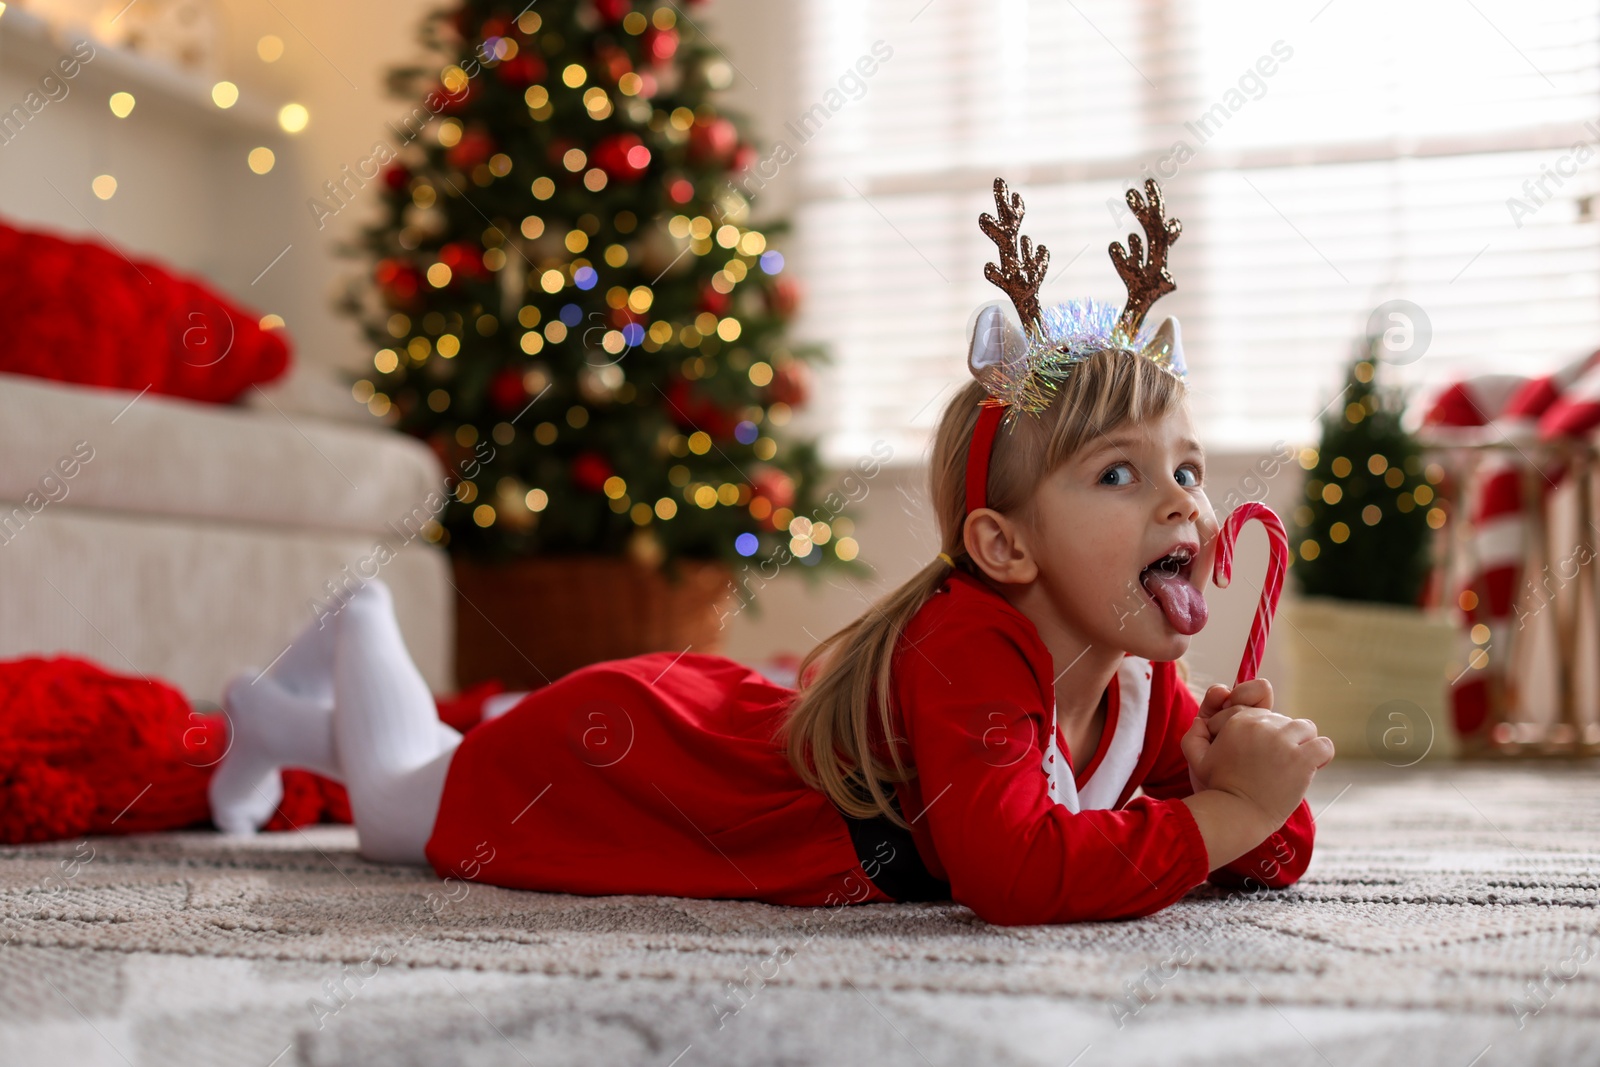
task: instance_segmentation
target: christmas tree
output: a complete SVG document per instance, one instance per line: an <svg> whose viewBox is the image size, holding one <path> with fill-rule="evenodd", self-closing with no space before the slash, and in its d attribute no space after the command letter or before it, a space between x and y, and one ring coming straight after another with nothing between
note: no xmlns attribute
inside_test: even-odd
<svg viewBox="0 0 1600 1067"><path fill-rule="evenodd" d="M683 558L839 564L857 554L850 519L822 500L816 442L788 437L782 429L808 394L809 363L825 353L784 343L798 293L770 239L784 229L779 221L757 228L732 177L757 156L740 123L711 102L735 72L681 7L667 0L545 0L535 6L468 0L424 20L420 37L438 64L395 70L389 87L416 109L389 130L399 145L381 154L383 214L355 249L373 268L344 301L373 344L372 370L353 382L354 393L372 412L430 443L450 476L448 500L425 535L459 555L490 562L535 554L625 554L652 565Z"/></svg>
<svg viewBox="0 0 1600 1067"><path fill-rule="evenodd" d="M1303 451L1300 463L1308 470L1304 503L1295 509L1296 575L1305 595L1408 605L1418 604L1430 566L1430 531L1443 526L1447 516L1433 489L1444 475L1436 465L1424 466L1417 440L1402 427L1403 400L1400 391L1377 384L1377 339L1368 338L1349 367L1344 390L1322 419L1320 447Z"/></svg>

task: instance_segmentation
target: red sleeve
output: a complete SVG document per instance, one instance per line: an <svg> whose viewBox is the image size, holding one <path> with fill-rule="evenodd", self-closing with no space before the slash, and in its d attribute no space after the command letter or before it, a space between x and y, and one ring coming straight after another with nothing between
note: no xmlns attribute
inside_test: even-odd
<svg viewBox="0 0 1600 1067"><path fill-rule="evenodd" d="M1223 867L1211 872L1209 878L1214 884L1234 888L1281 888L1295 883L1307 869L1313 849L1315 828L1308 803L1303 800L1283 826L1255 848ZM1178 677L1175 668L1167 667L1170 672L1166 700L1170 701L1169 728L1155 763L1141 786L1148 796L1174 799L1189 796L1194 792L1187 761L1181 752L1180 741L1198 713L1198 704ZM1157 688L1152 695L1152 701L1162 696Z"/></svg>
<svg viewBox="0 0 1600 1067"><path fill-rule="evenodd" d="M1140 797L1121 809L1072 812L1050 799L1043 760L1051 706L1023 647L1024 634L949 617L921 642L905 642L895 664L895 690L916 772L916 797L921 810L907 810L907 816L924 821L954 899L995 925L1038 924L1137 917L1151 914L1179 900L1207 877L1206 851L1196 822L1183 801Z"/></svg>

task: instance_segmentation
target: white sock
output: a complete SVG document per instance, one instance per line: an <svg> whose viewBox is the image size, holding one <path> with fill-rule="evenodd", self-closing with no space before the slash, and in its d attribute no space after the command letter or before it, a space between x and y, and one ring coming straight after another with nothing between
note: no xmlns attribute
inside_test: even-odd
<svg viewBox="0 0 1600 1067"><path fill-rule="evenodd" d="M293 694L304 697L331 710L333 703L333 667L336 643L337 615L324 615L312 620L295 638L290 645L269 668L268 675L277 680L284 689Z"/></svg>
<svg viewBox="0 0 1600 1067"><path fill-rule="evenodd" d="M333 746L331 710L286 691L271 675L252 670L234 677L225 688L223 704L229 725L229 749L208 786L213 821L227 834L252 834L271 818L282 798L281 769L287 765L336 776L339 770Z"/></svg>
<svg viewBox="0 0 1600 1067"><path fill-rule="evenodd" d="M385 862L426 863L424 848L435 820L448 764L461 735L441 724L429 689L408 654L393 612L390 590L380 581L369 582L356 593L338 615L334 676L335 702L333 734L364 857Z"/></svg>

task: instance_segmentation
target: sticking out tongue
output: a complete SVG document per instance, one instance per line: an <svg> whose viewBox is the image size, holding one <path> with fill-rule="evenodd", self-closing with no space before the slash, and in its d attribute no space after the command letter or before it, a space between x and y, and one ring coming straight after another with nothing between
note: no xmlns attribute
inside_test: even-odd
<svg viewBox="0 0 1600 1067"><path fill-rule="evenodd" d="M1171 573L1157 564L1144 571L1141 577L1142 585L1158 604L1170 625L1181 634L1192 635L1203 629L1208 617L1208 608L1199 590L1180 574Z"/></svg>

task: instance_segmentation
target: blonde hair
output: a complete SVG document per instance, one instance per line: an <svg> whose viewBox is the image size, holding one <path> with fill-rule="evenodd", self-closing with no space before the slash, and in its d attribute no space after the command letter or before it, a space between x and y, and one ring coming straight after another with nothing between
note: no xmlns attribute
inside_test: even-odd
<svg viewBox="0 0 1600 1067"><path fill-rule="evenodd" d="M905 583L873 604L869 611L813 648L799 664L799 691L778 734L797 773L809 785L823 792L842 812L857 819L883 816L908 829L884 785L908 780L916 773L902 761L899 743L889 745L888 765L872 751L873 705L881 738L893 738L890 670L897 639L921 607L944 582L948 565L936 556ZM1010 516L1027 517L1039 482L1086 444L1124 425L1161 417L1183 401L1184 385L1151 360L1119 349L1097 352L1074 366L1047 408L1035 416L1020 412L1003 424L995 439L989 467L987 506ZM939 530L940 550L968 573L983 577L964 547L966 460L984 390L976 380L968 382L943 410L932 445L929 488Z"/></svg>

